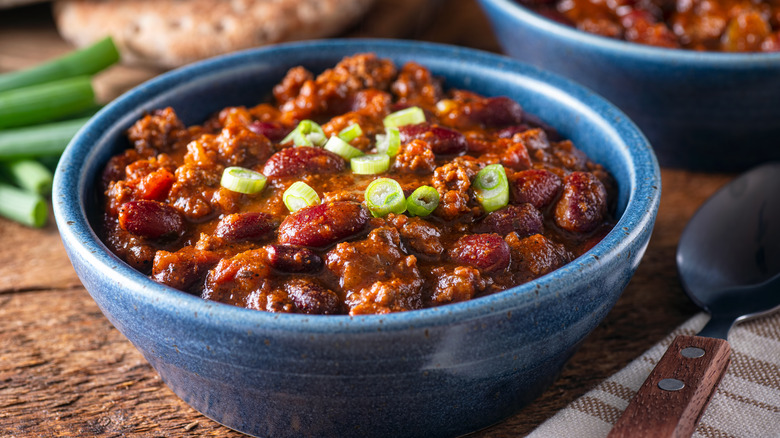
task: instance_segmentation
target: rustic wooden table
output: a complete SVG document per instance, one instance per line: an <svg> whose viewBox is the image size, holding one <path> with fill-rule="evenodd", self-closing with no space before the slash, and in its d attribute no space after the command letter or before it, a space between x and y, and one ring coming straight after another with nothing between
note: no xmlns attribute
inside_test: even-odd
<svg viewBox="0 0 780 438"><path fill-rule="evenodd" d="M43 230L32 230L0 218L0 431L0 437L39 437L112 436L170 437L201 436L235 437L242 436L200 415L174 395L130 343L104 318L77 278L65 254L53 221ZM559 379L540 398L512 418L472 436L482 438L521 437L603 379L616 372L696 312L694 305L683 295L675 267L675 250L682 228L698 206L733 176L662 170L663 194L653 237L636 274L611 313L587 339L563 371ZM485 18L473 0L451 0L434 14L395 14L392 24L362 25L349 34L415 38L499 51ZM25 67L68 50L69 46L57 36L47 4L8 11L0 10L0 71ZM105 100L159 72L122 66L113 68L98 79L99 95ZM417 0L402 2L379 2L378 7L401 3L412 9Z"/></svg>

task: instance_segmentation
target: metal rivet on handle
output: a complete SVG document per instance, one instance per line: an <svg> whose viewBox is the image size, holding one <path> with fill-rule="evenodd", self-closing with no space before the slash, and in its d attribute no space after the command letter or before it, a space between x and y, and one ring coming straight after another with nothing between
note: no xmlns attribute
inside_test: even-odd
<svg viewBox="0 0 780 438"><path fill-rule="evenodd" d="M703 349L695 347L688 347L681 350L682 357L683 356L687 358L698 358L704 356L705 352Z"/></svg>
<svg viewBox="0 0 780 438"><path fill-rule="evenodd" d="M681 381L676 379L670 378L659 381L658 386L661 389L667 391L677 391L683 389L686 385Z"/></svg>

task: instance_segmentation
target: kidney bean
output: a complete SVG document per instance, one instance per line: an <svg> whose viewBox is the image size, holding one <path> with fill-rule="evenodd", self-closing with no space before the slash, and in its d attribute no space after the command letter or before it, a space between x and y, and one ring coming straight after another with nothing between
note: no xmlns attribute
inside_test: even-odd
<svg viewBox="0 0 780 438"><path fill-rule="evenodd" d="M167 204L155 201L147 200L129 201L120 207L118 216L119 224L122 229L138 236L153 239L173 237L180 236L184 231L185 226L183 218L180 212L175 208Z"/></svg>
<svg viewBox="0 0 780 438"><path fill-rule="evenodd" d="M340 300L337 294L333 291L311 280L305 279L294 279L285 283L285 289L289 297L295 305L302 313L311 314L336 314L340 313Z"/></svg>
<svg viewBox="0 0 780 438"><path fill-rule="evenodd" d="M361 231L370 218L368 210L359 203L348 201L336 201L303 208L287 216L278 228L279 243L318 247L327 246Z"/></svg>
<svg viewBox="0 0 780 438"><path fill-rule="evenodd" d="M306 174L324 174L337 173L343 171L345 167L345 162L341 157L331 152L320 148L302 146L300 147L292 147L281 150L270 157L263 168L263 174L270 177L300 176Z"/></svg>
<svg viewBox="0 0 780 438"><path fill-rule="evenodd" d="M481 105L474 105L470 113L471 119L483 124L486 127L500 128L510 125L517 125L521 123L523 118L523 111L521 106L513 100L507 97L494 97L486 99Z"/></svg>
<svg viewBox="0 0 780 438"><path fill-rule="evenodd" d="M270 140L274 142L280 142L291 130L280 123L276 122L271 122L255 121L248 125L248 129L254 133L263 135Z"/></svg>
<svg viewBox="0 0 780 438"><path fill-rule="evenodd" d="M510 185L512 193L512 198L515 203L528 203L540 210L553 202L560 192L563 184L560 178L555 174L549 171L541 169L529 169L514 174L510 181Z"/></svg>
<svg viewBox="0 0 780 438"><path fill-rule="evenodd" d="M312 273L317 271L323 266L323 261L321 257L311 250L307 248L293 245L277 244L265 246L266 254L266 258L270 266L280 271L295 273Z"/></svg>
<svg viewBox="0 0 780 438"><path fill-rule="evenodd" d="M175 175L166 169L159 169L142 178L136 187L135 194L139 199L150 200L156 200L160 201L164 200L167 196L176 179Z"/></svg>
<svg viewBox="0 0 780 438"><path fill-rule="evenodd" d="M556 224L563 229L574 232L587 232L596 228L606 215L607 211L607 194L604 185L592 174L588 172L573 172L564 179L563 192L555 207L554 218Z"/></svg>
<svg viewBox="0 0 780 438"><path fill-rule="evenodd" d="M259 240L267 236L276 226L271 215L265 213L255 212L229 214L222 218L218 224L215 231L215 235L230 242L253 241Z"/></svg>
<svg viewBox="0 0 780 438"><path fill-rule="evenodd" d="M427 123L412 125L407 125L399 127L400 139L402 144L408 143L415 139L425 140L436 155L462 155L468 148L468 144L465 136L459 132L438 125Z"/></svg>
<svg viewBox="0 0 780 438"><path fill-rule="evenodd" d="M509 247L502 237L497 234L474 234L461 237L450 251L450 258L461 264L472 266L485 272L492 272L505 269L509 266L510 258L510 251Z"/></svg>
<svg viewBox="0 0 780 438"><path fill-rule="evenodd" d="M476 231L483 233L495 233L504 236L514 231L521 237L525 237L533 234L543 233L543 215L531 204L525 203L518 205L510 205L487 215L475 228Z"/></svg>
<svg viewBox="0 0 780 438"><path fill-rule="evenodd" d="M152 274L152 278L158 282L180 290L187 290L205 277L206 273L218 263L221 259L219 254L211 251L198 249L193 246L187 246L175 252L170 252L161 250L156 252L153 265Z"/></svg>

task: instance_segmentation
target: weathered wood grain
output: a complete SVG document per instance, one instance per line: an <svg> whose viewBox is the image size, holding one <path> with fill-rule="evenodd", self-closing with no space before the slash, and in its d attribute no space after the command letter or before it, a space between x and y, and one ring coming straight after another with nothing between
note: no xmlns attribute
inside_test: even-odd
<svg viewBox="0 0 780 438"><path fill-rule="evenodd" d="M84 289L75 288L0 295L0 336L3 346L0 364L0 437L33 437L121 436L127 434L146 436L186 436L196 428L199 435L242 436L203 417L178 399L161 381L141 355L104 317Z"/></svg>
<svg viewBox="0 0 780 438"><path fill-rule="evenodd" d="M35 289L70 288L81 285L68 260L52 216L49 217L49 226L42 230L32 230L16 223L4 219L0 224L0 295L7 292Z"/></svg>

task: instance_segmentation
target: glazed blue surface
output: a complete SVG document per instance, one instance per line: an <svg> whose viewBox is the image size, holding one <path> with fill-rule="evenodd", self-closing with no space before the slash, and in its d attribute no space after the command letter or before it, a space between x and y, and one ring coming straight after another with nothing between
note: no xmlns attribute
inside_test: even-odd
<svg viewBox="0 0 780 438"><path fill-rule="evenodd" d="M583 339L607 314L631 277L648 243L660 199L660 168L646 140L626 116L598 96L566 80L504 57L450 46L383 40L334 40L283 45L233 54L172 71L137 87L105 107L76 135L61 159L54 181L54 211L65 247L82 282L109 320L138 348L175 393L205 415L236 430L262 437L297 436L443 437L461 435L501 421L538 396L552 382ZM488 95L506 95L519 101L524 108L552 125L615 175L619 189L619 224L601 243L572 263L533 282L487 297L442 307L393 314L354 317L274 314L209 302L153 282L110 253L93 232L100 209L95 187L108 158L129 146L123 132L145 112L171 104L186 124L198 123L226 105L255 104L264 99L289 68L300 64L316 72L336 64L342 57L361 52L374 52L399 64L412 60L427 66L450 87L464 88Z"/></svg>
<svg viewBox="0 0 780 438"><path fill-rule="evenodd" d="M667 49L625 42L586 33L549 20L526 9L512 0L479 0L491 21L497 37L506 53L520 60L568 77L594 90L619 107L637 124L653 145L661 165L699 170L738 171L763 162L780 159L780 58L780 53L735 53L701 52Z"/></svg>

